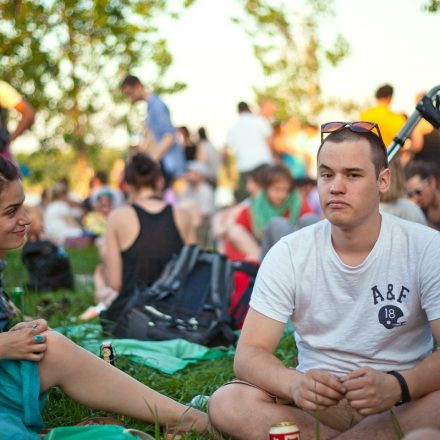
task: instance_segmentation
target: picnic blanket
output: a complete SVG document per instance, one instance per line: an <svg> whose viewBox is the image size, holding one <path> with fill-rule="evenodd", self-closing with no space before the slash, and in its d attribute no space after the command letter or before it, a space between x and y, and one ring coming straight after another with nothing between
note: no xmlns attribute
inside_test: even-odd
<svg viewBox="0 0 440 440"><path fill-rule="evenodd" d="M103 440L133 440L141 438L131 434L129 430L124 428L124 427L112 425L104 425L102 426L84 426L62 427L56 428L49 432L44 438L44 440L94 440L98 439ZM147 438L153 438L152 436Z"/></svg>
<svg viewBox="0 0 440 440"><path fill-rule="evenodd" d="M164 341L143 341L132 339L121 339L103 338L100 324L89 324L72 325L54 328L56 330L94 354L99 355L102 342L111 342L114 350L116 361L117 363L117 358L122 356L134 361L159 370L167 374L173 374L183 369L189 365L202 361L221 358L234 355L235 350L231 348L223 347L210 348L181 339L168 340Z"/></svg>

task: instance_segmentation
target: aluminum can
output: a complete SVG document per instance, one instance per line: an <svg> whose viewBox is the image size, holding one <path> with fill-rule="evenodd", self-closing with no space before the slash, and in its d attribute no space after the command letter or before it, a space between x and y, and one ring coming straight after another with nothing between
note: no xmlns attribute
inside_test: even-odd
<svg viewBox="0 0 440 440"><path fill-rule="evenodd" d="M21 313L24 313L24 290L20 287L16 287L13 289L12 296L12 300L16 306L20 309Z"/></svg>
<svg viewBox="0 0 440 440"><path fill-rule="evenodd" d="M281 422L271 426L269 433L269 440L300 440L300 432L298 426L291 422Z"/></svg>
<svg viewBox="0 0 440 440"><path fill-rule="evenodd" d="M103 342L101 345L101 349L100 354L101 352L101 358L108 363L109 363L114 366L115 364L115 360L114 351L111 343L109 342Z"/></svg>

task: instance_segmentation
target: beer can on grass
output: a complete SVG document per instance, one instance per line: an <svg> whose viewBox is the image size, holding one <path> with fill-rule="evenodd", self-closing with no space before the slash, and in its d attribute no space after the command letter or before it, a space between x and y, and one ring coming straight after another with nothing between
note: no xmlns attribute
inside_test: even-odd
<svg viewBox="0 0 440 440"><path fill-rule="evenodd" d="M24 292L22 288L23 287L16 287L13 289L12 296L12 300L16 306L20 309L21 313L25 314L24 313Z"/></svg>
<svg viewBox="0 0 440 440"><path fill-rule="evenodd" d="M300 440L300 432L298 426L290 422L281 422L271 426L269 433L269 440Z"/></svg>
<svg viewBox="0 0 440 440"><path fill-rule="evenodd" d="M101 358L108 363L109 363L114 366L115 364L115 359L113 347L111 343L109 342L103 342L101 345Z"/></svg>

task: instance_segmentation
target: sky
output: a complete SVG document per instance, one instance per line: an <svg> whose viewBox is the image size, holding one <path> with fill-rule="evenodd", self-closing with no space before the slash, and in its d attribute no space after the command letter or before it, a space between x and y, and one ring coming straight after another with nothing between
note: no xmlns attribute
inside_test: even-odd
<svg viewBox="0 0 440 440"><path fill-rule="evenodd" d="M372 102L375 90L384 83L391 83L395 89L392 107L397 111L411 114L414 110L414 101L417 93L440 84L440 57L435 43L440 41L440 13L431 14L421 11L424 0L335 0L335 18L325 24L327 33L331 34L333 29L342 33L349 43L351 55L337 67L324 71L322 86L325 95L353 98L362 103ZM206 126L211 138L217 146L222 146L228 129L236 119L236 105L241 99L255 105L252 87L265 82L258 61L254 58L250 39L240 27L231 22L230 17L239 11L238 0L197 0L193 6L182 13L179 20L161 29L168 42L174 61L167 75L167 79L187 82L187 89L175 95L164 96L165 102L169 105L175 126L186 125L194 131L201 125ZM336 120L342 117L336 113L325 117ZM147 81L143 71L139 69L138 74Z"/></svg>
<svg viewBox="0 0 440 440"><path fill-rule="evenodd" d="M440 41L440 12L432 15L422 11L425 0L334 0L335 17L324 25L323 39L337 30L349 41L351 55L337 67L324 70L322 81L324 96L354 99L361 103L373 102L374 93L378 86L388 82L396 88L392 108L410 115L414 110L414 101L417 93L440 84L440 59L436 42ZM222 147L228 129L237 118L236 104L243 99L255 107L253 86L261 86L265 80L258 62L254 57L250 38L239 26L231 22L231 17L241 12L240 0L197 0L194 5L181 13L179 20L167 21L160 24L160 33L166 39L174 60L165 78L165 84L180 81L187 83L187 89L177 94L163 97L170 109L175 126L185 125L194 131L200 126L205 126L211 139L217 147ZM147 62L134 72L147 84L153 78L151 68ZM314 121L320 123L326 120L340 120L343 116L333 111L322 116L327 119ZM119 145L125 143L117 139L115 143ZM15 148L20 149L19 140Z"/></svg>

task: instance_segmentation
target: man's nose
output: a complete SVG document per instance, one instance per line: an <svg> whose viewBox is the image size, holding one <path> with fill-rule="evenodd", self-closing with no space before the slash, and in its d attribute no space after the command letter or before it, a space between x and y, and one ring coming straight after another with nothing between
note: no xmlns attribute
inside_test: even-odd
<svg viewBox="0 0 440 440"><path fill-rule="evenodd" d="M341 176L335 175L331 185L330 190L333 193L340 193L345 191L345 183L343 177L344 176Z"/></svg>

